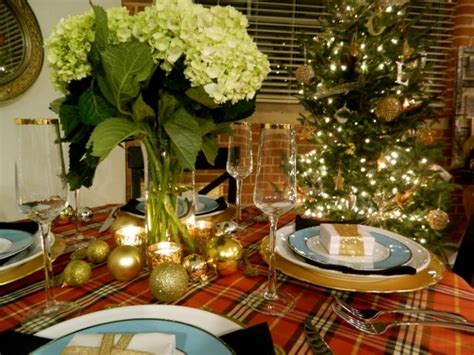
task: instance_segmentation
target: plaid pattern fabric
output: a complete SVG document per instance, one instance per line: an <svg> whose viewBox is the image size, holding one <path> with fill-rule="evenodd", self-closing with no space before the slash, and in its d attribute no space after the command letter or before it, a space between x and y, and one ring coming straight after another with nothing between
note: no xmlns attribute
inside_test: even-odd
<svg viewBox="0 0 474 355"><path fill-rule="evenodd" d="M211 276L206 282L191 284L185 294L173 304L205 309L230 318L249 326L264 322L268 323L274 342L290 354L311 354L303 329L303 321L309 316L316 328L336 354L474 354L474 335L453 330L433 327L410 327L394 328L382 335L367 335L356 330L335 315L331 309L332 300L331 295L336 295L357 307L390 308L402 307L435 309L459 313L474 323L474 290L458 276L448 271L437 284L416 292L384 294L346 292L328 289L291 278L283 274L278 273L278 288L291 293L297 300L295 309L283 317L266 316L252 310L248 305L257 301L249 296L252 291L265 287L267 268L258 252L260 239L268 233L269 227L267 222L257 222L245 230L238 232L237 237L249 252L250 260L261 270L261 276L247 277L240 272L224 277ZM144 270L133 280L125 282L114 281L105 264L94 265L91 280L81 287L55 287L56 297L60 300L73 300L80 304L83 314L123 305L157 304L148 288L148 273ZM43 273L39 271L18 281L0 287L0 331L11 329L26 332L19 322L30 308L42 302L44 298L43 285ZM101 224L107 216L112 205L94 209L93 220L81 229L83 233L93 235L108 242L113 246L114 240L109 232L98 233ZM69 224L55 227L56 236L66 238L74 233L74 226ZM56 274L60 273L71 259L67 253L55 261L54 268ZM280 227L294 220L294 214L288 214L280 219ZM244 210L244 219L259 213L254 207ZM43 329L50 324L38 322L36 330Z"/></svg>

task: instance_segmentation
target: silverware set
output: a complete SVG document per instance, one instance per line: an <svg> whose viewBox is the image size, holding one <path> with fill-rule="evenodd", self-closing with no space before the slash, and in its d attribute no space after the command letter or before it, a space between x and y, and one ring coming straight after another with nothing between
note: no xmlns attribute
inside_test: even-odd
<svg viewBox="0 0 474 355"><path fill-rule="evenodd" d="M338 298L334 296L335 302L332 306L333 311L340 317L355 328L365 333L372 334L384 334L389 328L405 326L430 326L454 329L474 333L474 323L468 322L466 318L461 315L449 312L436 311L432 310L414 309L407 309L385 310L378 311L374 310L362 310L355 308ZM389 314L392 313L398 313L412 315L425 315L429 319L416 319L407 321L405 320L400 321L398 320L386 322L377 321L373 321L383 314Z"/></svg>

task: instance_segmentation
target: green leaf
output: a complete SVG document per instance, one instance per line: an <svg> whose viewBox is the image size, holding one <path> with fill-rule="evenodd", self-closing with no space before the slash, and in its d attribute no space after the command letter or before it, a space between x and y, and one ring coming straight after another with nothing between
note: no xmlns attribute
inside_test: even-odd
<svg viewBox="0 0 474 355"><path fill-rule="evenodd" d="M82 94L79 100L79 108L80 120L85 124L95 126L103 121L108 118L116 116L116 109L102 96L96 93L90 88Z"/></svg>
<svg viewBox="0 0 474 355"><path fill-rule="evenodd" d="M77 105L68 104L62 103L59 109L59 114L61 126L63 130L65 137L69 137L77 128L80 124L80 120L79 109Z"/></svg>
<svg viewBox="0 0 474 355"><path fill-rule="evenodd" d="M149 118L153 118L155 117L155 113L153 109L144 101L142 95L139 95L138 97L133 104L133 116L135 120L140 121Z"/></svg>
<svg viewBox="0 0 474 355"><path fill-rule="evenodd" d="M100 89L109 102L118 107L136 98L140 92L142 82L147 80L153 72L154 64L148 44L137 42L128 42L107 47L101 54L104 73L98 73L97 77Z"/></svg>
<svg viewBox="0 0 474 355"><path fill-rule="evenodd" d="M186 169L194 170L196 158L201 148L202 142L202 138L200 128L196 118L183 107L175 97L163 92L159 103L161 119L164 123L164 128L172 143L175 152L182 167Z"/></svg>
<svg viewBox="0 0 474 355"><path fill-rule="evenodd" d="M86 147L92 146L92 150L91 155L98 157L102 160L106 158L113 148L128 137L142 133L144 133L138 124L127 119L123 118L108 118L97 126L92 133Z"/></svg>
<svg viewBox="0 0 474 355"><path fill-rule="evenodd" d="M187 90L185 92L187 96L206 107L212 109L219 107L219 104L215 103L209 96L205 91L203 87L199 86L200 87L192 87Z"/></svg>
<svg viewBox="0 0 474 355"><path fill-rule="evenodd" d="M65 97L61 97L54 100L50 103L49 108L51 111L59 115L61 105L65 102L66 98Z"/></svg>
<svg viewBox="0 0 474 355"><path fill-rule="evenodd" d="M204 137L203 136L202 149L207 161L211 164L214 164L215 160L217 156L219 147L218 142L218 137L214 136L210 136L208 135Z"/></svg>
<svg viewBox="0 0 474 355"><path fill-rule="evenodd" d="M203 136L213 131L216 127L216 125L212 119L213 118L197 118L201 133L202 137Z"/></svg>
<svg viewBox="0 0 474 355"><path fill-rule="evenodd" d="M101 7L96 5L92 5L93 10L95 15L95 37L94 44L99 51L103 51L107 47L108 39L108 25L107 14L105 10Z"/></svg>
<svg viewBox="0 0 474 355"><path fill-rule="evenodd" d="M212 135L232 135L233 133L233 131L230 126L230 123L225 122L221 123L215 124L215 128L210 132Z"/></svg>

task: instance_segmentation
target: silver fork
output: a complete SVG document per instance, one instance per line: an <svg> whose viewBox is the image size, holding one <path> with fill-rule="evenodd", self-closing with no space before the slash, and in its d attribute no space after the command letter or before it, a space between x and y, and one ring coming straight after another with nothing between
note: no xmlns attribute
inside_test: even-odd
<svg viewBox="0 0 474 355"><path fill-rule="evenodd" d="M454 329L474 333L474 324L470 323L460 323L445 321L394 321L389 323L387 322L365 322L354 317L342 308L333 303L332 306L333 311L340 317L357 329L366 333L376 335L385 333L390 327L411 326L415 325L428 326L441 327Z"/></svg>
<svg viewBox="0 0 474 355"><path fill-rule="evenodd" d="M397 313L401 314L418 315L428 315L434 318L442 320L449 320L459 322L468 322L468 320L462 315L450 312L422 309L400 309L386 310L364 309L357 309L335 296L333 297L339 306L354 316L362 320L367 321L371 321L376 319L380 316L384 314L390 314Z"/></svg>

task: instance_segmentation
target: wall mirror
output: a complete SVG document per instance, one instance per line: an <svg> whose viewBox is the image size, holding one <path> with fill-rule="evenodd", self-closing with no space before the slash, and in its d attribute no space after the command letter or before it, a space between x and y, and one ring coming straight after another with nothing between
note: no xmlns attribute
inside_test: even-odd
<svg viewBox="0 0 474 355"><path fill-rule="evenodd" d="M0 101L4 101L15 97L26 91L35 81L41 70L44 55L42 34L36 18L31 8L26 0L0 0Z"/></svg>

